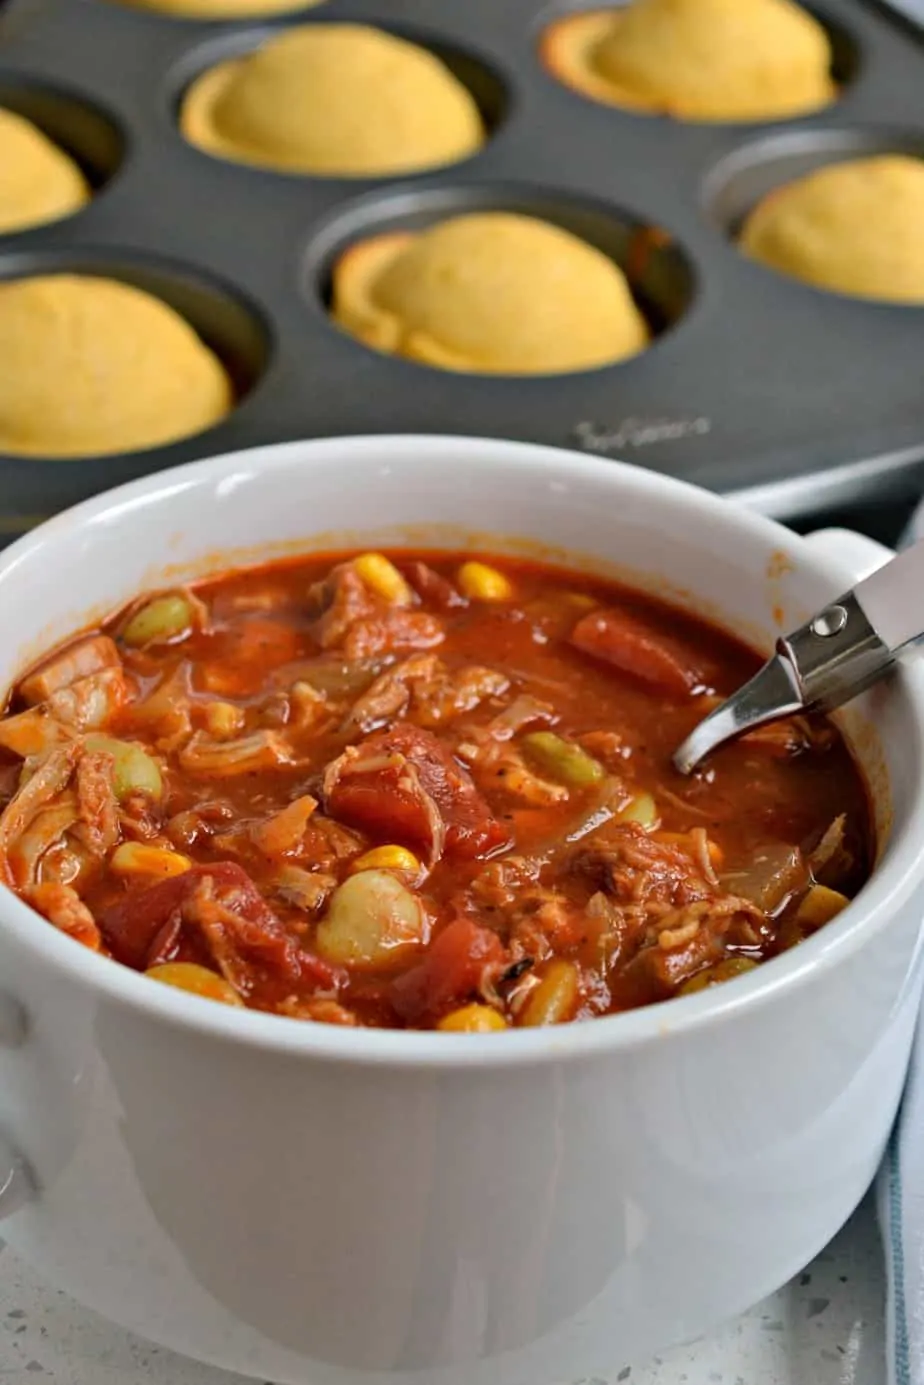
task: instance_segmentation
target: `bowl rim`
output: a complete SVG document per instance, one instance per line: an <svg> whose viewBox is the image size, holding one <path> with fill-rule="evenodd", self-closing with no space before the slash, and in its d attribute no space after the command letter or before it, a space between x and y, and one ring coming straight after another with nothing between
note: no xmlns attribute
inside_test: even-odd
<svg viewBox="0 0 924 1385"><path fill-rule="evenodd" d="M531 1066L624 1053L702 1028L728 1023L744 1012L755 1012L806 986L817 984L883 932L924 878L924 784L904 822L893 829L890 862L874 871L858 899L836 920L798 946L727 985L609 1016L557 1027L458 1037L433 1031L367 1029L298 1022L284 1016L226 1007L150 981L145 976L88 950L49 926L35 929L36 914L6 886L0 886L0 930L9 932L20 946L100 1000L197 1035L306 1061L345 1063L357 1068L463 1071ZM244 466L265 475L305 459L306 448L315 462L370 460L379 452L398 449L411 461L449 446L473 458L502 464L508 472L541 474L553 479L566 470L569 486L607 475L653 501L668 493L696 508L705 527L711 517L736 524L774 548L799 548L805 540L765 517L688 483L631 464L534 444L456 435L383 433L278 443L234 451L154 473L99 494L46 521L0 553L0 581L14 580L16 568L47 554L68 535L165 497L178 504L187 491L225 482ZM894 680L893 695L903 700L913 714L917 734L914 749L920 761L924 742L924 669L903 669ZM845 572L805 547L807 566L843 580Z"/></svg>

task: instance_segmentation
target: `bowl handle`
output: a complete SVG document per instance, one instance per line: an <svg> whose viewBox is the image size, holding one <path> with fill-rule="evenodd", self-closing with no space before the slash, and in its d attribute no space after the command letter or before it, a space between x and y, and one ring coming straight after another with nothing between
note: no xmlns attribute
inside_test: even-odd
<svg viewBox="0 0 924 1385"><path fill-rule="evenodd" d="M26 1159L18 1152L5 1134L0 1129L0 1221L18 1211L36 1195L37 1181ZM15 1049L22 1047L28 1036L28 1024L22 1008L10 997L0 993L0 1048Z"/></svg>
<svg viewBox="0 0 924 1385"><path fill-rule="evenodd" d="M893 550L864 535L847 529L831 527L814 531L805 536L804 541L819 554L835 563L855 582L860 580L880 568L894 556Z"/></svg>
<svg viewBox="0 0 924 1385"><path fill-rule="evenodd" d="M0 1134L0 1221L20 1210L33 1199L37 1191L35 1178L28 1164L4 1137Z"/></svg>

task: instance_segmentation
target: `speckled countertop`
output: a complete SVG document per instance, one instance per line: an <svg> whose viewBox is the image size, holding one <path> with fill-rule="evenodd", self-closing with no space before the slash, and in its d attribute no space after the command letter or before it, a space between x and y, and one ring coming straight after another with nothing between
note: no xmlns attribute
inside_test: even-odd
<svg viewBox="0 0 924 1385"><path fill-rule="evenodd" d="M649 1363L616 1362L607 1377L574 1383L578 1385L882 1385L884 1378L884 1284L881 1252L872 1204L869 1199L831 1245L799 1278L717 1333L693 1346L666 1353ZM44 1284L7 1246L0 1249L0 1385L246 1385L243 1378L175 1356L109 1324Z"/></svg>

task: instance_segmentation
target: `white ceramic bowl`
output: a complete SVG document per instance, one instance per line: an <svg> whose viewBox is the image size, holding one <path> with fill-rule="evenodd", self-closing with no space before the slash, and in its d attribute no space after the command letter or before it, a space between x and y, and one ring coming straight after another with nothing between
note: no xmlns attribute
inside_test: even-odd
<svg viewBox="0 0 924 1385"><path fill-rule="evenodd" d="M229 1010L159 985L79 948L0 891L0 1132L22 1164L7 1182L3 1235L53 1282L110 1318L186 1354L287 1385L537 1385L595 1375L708 1328L779 1286L821 1248L853 1209L872 1177L898 1102L919 997L924 825L921 677L906 674L853 709L843 722L872 785L884 848L873 879L843 916L793 952L722 988L591 1024L481 1036L354 1031ZM0 555L0 686L50 643L142 589L217 565L299 549L398 540L548 553L617 574L712 617L769 650L780 623L791 627L848 584L848 573L808 541L713 497L637 469L534 447L457 438L375 438L299 443L226 457L151 477L60 516Z"/></svg>

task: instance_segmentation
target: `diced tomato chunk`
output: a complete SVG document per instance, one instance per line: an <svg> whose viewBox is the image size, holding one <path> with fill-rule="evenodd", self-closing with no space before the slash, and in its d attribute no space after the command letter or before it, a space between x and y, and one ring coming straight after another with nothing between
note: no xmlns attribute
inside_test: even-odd
<svg viewBox="0 0 924 1385"><path fill-rule="evenodd" d="M381 841L399 843L413 848L431 867L441 857L445 843L445 825L436 804L423 788L418 775L401 759L383 762L377 755L365 768L365 757L346 768L327 796L328 811L339 819Z"/></svg>
<svg viewBox="0 0 924 1385"><path fill-rule="evenodd" d="M491 853L509 844L509 833L502 823L496 819L466 770L455 759L447 747L432 733L408 724L401 724L381 736L388 750L404 754L414 765L424 788L437 804L446 826L446 854L468 859Z"/></svg>
<svg viewBox="0 0 924 1385"><path fill-rule="evenodd" d="M501 965L505 956L503 947L496 933L463 916L454 920L436 937L422 961L394 981L389 996L397 1013L407 1023L415 1025L431 1023L462 1002L476 996L486 968Z"/></svg>
<svg viewBox="0 0 924 1385"><path fill-rule="evenodd" d="M345 762L342 772L332 777L327 806L331 814L384 840L422 845L431 865L440 854L437 843L447 856L468 859L490 854L510 841L507 829L496 819L464 768L455 759L447 747L432 733L409 724L401 724L364 741L359 756ZM413 768L414 775L403 774L399 756Z"/></svg>
<svg viewBox="0 0 924 1385"><path fill-rule="evenodd" d="M614 608L591 611L578 622L571 633L571 643L582 652L605 661L627 674L670 696L685 697L703 683L703 677L688 655L664 636L654 632L641 621L627 612Z"/></svg>
<svg viewBox="0 0 924 1385"><path fill-rule="evenodd" d="M184 905L191 911L190 924L195 922L195 901L202 885L208 883L208 900L202 906L213 903L221 912L230 951L246 956L266 972L294 977L301 975L326 986L335 976L322 960L301 954L244 869L231 861L200 866L150 886L135 889L100 914L98 922L103 935L115 959L142 970L157 960L166 960L181 939L184 928ZM208 950L208 938L196 940Z"/></svg>

